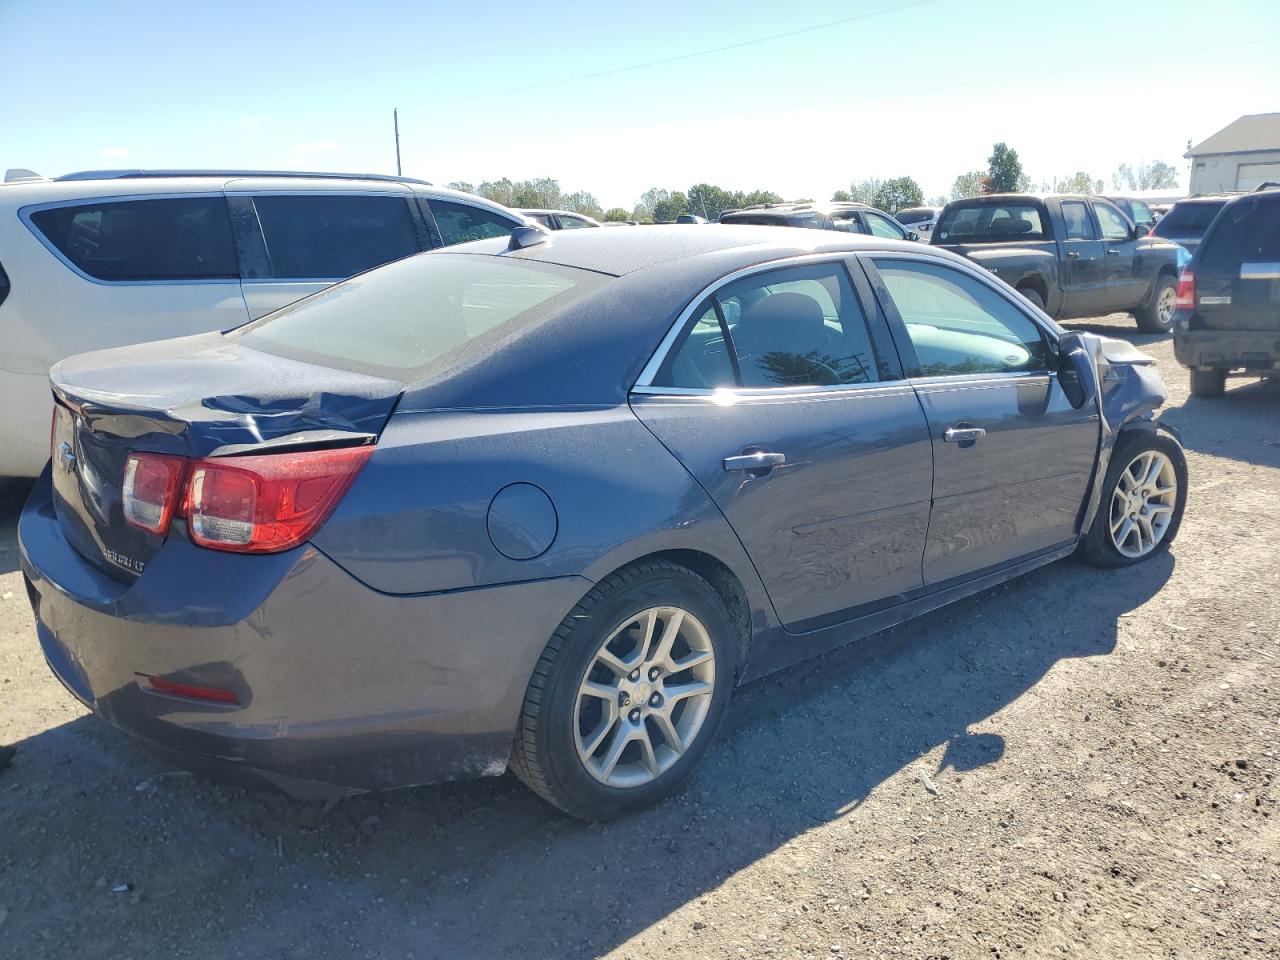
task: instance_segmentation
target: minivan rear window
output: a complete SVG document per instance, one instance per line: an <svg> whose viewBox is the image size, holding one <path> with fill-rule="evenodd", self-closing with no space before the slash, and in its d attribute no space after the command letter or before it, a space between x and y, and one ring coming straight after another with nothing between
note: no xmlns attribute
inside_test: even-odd
<svg viewBox="0 0 1280 960"><path fill-rule="evenodd" d="M225 199L220 196L147 199L109 199L47 208L30 213L29 222L63 257L89 277L107 281L137 281L238 279L239 271Z"/></svg>
<svg viewBox="0 0 1280 960"><path fill-rule="evenodd" d="M547 315L551 310L582 297L612 279L604 275L562 266L477 255L436 253L408 259L330 287L226 335L233 338L243 337L247 345L309 362L400 377L413 373L420 379L430 372L479 362L499 344Z"/></svg>
<svg viewBox="0 0 1280 960"><path fill-rule="evenodd" d="M1003 242L1021 240L1044 240L1046 236L1039 208L1034 204L1011 202L992 202L965 206L953 206L945 209L936 227L934 236L941 242L966 243Z"/></svg>

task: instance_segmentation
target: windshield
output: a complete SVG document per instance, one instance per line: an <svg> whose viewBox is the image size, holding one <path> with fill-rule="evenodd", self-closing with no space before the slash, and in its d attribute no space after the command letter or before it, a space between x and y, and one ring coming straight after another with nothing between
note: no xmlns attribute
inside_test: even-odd
<svg viewBox="0 0 1280 960"><path fill-rule="evenodd" d="M492 256L441 253L411 257L328 288L228 334L253 347L314 363L391 375L418 374L477 362L499 345L556 309L601 287L610 277L572 268Z"/></svg>
<svg viewBox="0 0 1280 960"><path fill-rule="evenodd" d="M935 236L940 242L965 243L988 243L1024 240L1042 240L1046 238L1039 208L1033 204L1022 202L990 202L972 205L947 207L935 229Z"/></svg>
<svg viewBox="0 0 1280 960"><path fill-rule="evenodd" d="M1225 201L1213 202L1178 203L1158 222L1152 232L1157 236L1166 237L1201 237L1217 214L1225 204Z"/></svg>

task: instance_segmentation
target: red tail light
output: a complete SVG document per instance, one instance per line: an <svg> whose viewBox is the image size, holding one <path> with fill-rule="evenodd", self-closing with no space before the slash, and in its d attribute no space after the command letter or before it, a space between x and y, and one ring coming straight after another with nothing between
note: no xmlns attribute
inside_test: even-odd
<svg viewBox="0 0 1280 960"><path fill-rule="evenodd" d="M323 524L372 454L372 446L202 460L192 464L184 506L191 540L201 546L236 552L259 553L283 551L304 542Z"/></svg>
<svg viewBox="0 0 1280 960"><path fill-rule="evenodd" d="M1180 277L1176 297L1176 308L1180 310L1189 310L1194 311L1196 307L1196 284L1194 274L1188 270L1184 270Z"/></svg>
<svg viewBox="0 0 1280 960"><path fill-rule="evenodd" d="M153 533L162 534L166 532L179 501L182 478L187 460L181 457L146 453L133 453L127 458L124 475L122 503L124 517L128 523Z"/></svg>
<svg viewBox="0 0 1280 960"><path fill-rule="evenodd" d="M227 689L201 686L177 682L156 676L144 676L149 688L156 692L191 699L204 700L226 704L238 704L239 700L235 692Z"/></svg>

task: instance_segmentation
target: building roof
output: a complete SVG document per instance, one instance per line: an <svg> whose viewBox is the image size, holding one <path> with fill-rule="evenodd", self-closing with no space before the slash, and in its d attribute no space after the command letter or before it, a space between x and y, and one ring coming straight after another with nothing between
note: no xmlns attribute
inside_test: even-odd
<svg viewBox="0 0 1280 960"><path fill-rule="evenodd" d="M1243 116L1197 145L1188 149L1184 156L1189 158L1199 156L1254 152L1270 150L1280 150L1280 112Z"/></svg>

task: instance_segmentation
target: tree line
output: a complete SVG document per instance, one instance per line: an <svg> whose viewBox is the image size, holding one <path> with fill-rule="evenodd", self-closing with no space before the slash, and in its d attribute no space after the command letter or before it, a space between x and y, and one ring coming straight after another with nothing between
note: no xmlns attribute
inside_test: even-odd
<svg viewBox="0 0 1280 960"><path fill-rule="evenodd" d="M715 221L724 211L755 205L785 202L781 195L769 190L730 190L703 182L682 191L654 187L644 192L630 211L620 207L604 209L596 197L586 190L563 192L558 180L546 177L515 181L505 177L496 181L484 181L477 186L467 182L453 182L447 186L493 200L511 208L567 209L605 221L669 222L689 213ZM996 143L984 167L961 173L954 179L949 196L941 194L926 199L917 181L908 175L887 179L870 178L850 183L849 188L835 191L831 201L860 201L892 214L914 206L943 206L946 202L995 193L1039 191L1054 193L1101 194L1106 188L1105 181L1084 171L1035 183L1024 171L1017 152L1005 143ZM1121 164L1110 176L1115 191L1170 190L1177 188L1177 168L1162 161ZM790 202L812 202L812 198L801 198Z"/></svg>

